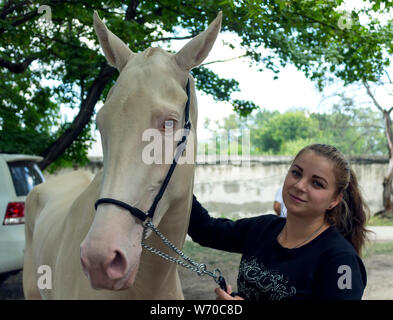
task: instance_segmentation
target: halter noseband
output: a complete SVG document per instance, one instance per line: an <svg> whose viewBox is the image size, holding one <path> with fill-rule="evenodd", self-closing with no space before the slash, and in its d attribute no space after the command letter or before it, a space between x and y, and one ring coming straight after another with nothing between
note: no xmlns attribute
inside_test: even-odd
<svg viewBox="0 0 393 320"><path fill-rule="evenodd" d="M185 110L185 123L184 127L183 127L185 131L182 137L181 141L178 142L175 156L168 172L163 182L159 191L154 200L152 205L149 210L147 214L139 209L128 204L124 202L110 198L104 198L98 199L95 203L95 209L97 210L98 205L104 203L113 204L121 207L127 210L134 216L141 220L143 223L148 217L152 220L158 203L161 199L169 182L177 163L178 159L183 153L185 149L189 132L191 127L191 123L189 119L190 99L190 86L188 78L186 87L187 99Z"/></svg>

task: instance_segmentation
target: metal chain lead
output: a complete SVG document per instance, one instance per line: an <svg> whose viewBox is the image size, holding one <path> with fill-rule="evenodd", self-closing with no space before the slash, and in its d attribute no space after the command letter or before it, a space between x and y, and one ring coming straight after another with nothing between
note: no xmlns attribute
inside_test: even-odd
<svg viewBox="0 0 393 320"><path fill-rule="evenodd" d="M141 246L146 249L152 253L157 255L168 261L170 261L189 269L195 272L200 276L206 274L210 276L214 279L216 283L219 283L218 279L221 275L220 269L215 269L213 272L207 271L207 268L205 264L200 264L194 261L189 257L187 256L179 249L174 245L156 228L149 219L145 224ZM178 254L184 261L169 255L144 243L146 236L146 232L149 227L163 242L166 246Z"/></svg>

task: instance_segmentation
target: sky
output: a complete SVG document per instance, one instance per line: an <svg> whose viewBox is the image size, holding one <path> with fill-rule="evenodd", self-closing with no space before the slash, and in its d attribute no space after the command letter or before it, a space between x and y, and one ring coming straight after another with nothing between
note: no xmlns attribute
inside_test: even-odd
<svg viewBox="0 0 393 320"><path fill-rule="evenodd" d="M284 112L290 108L297 107L303 107L309 110L316 110L321 100L321 94L314 88L314 84L304 76L302 72L296 70L296 68L290 65L283 69L279 75L279 79L273 80L274 73L269 71L258 72L256 67L249 67L249 63L244 59L236 59L226 62L222 62L209 65L209 68L223 78L234 78L239 82L240 92L233 93L231 97L239 99L250 100L262 108ZM198 125L197 129L198 139L202 140L206 139L210 136L210 132L203 127L204 119L208 118L212 121L218 120L219 121L228 116L235 113L229 103L223 102L215 102L212 97L202 92L197 91L198 107ZM225 35L219 35L214 47L204 63L220 60L224 60L239 56L243 53L238 49L232 50L223 46L222 41L227 37L234 37L231 35L227 34ZM97 141L89 152L90 156L98 156L102 155L99 133L95 133ZM175 50L179 50L185 43L180 41L171 47Z"/></svg>
<svg viewBox="0 0 393 320"><path fill-rule="evenodd" d="M281 69L278 80L273 80L274 74L269 70L258 72L256 66L251 67L246 59L239 58L229 61L209 64L209 68L223 78L234 78L239 82L240 92L233 93L232 97L236 99L251 100L262 109L277 110L282 113L292 108L303 108L310 112L319 112L325 110L334 103L338 101L334 94L344 86L340 81L324 89L322 93L317 90L314 83L305 77L302 71L298 71L292 64ZM210 132L203 127L204 119L209 118L211 122L220 121L234 112L231 105L225 102L216 102L209 96L197 90L198 108L198 123L197 132L199 141L209 139ZM235 43L233 34L225 33L220 33L209 55L203 63L221 60L225 60L240 56L244 53L239 48L231 49L224 46L222 42L230 40ZM348 86L345 91L348 96L356 98L358 103L370 103L370 99L363 88L356 86ZM386 88L379 88L375 93L385 108L393 104L393 97L386 94ZM102 151L99 133L95 132L96 141L89 152L89 156L102 156ZM347 10L364 4L363 0L346 0L342 9ZM171 42L171 49L178 51L183 47L188 40ZM75 117L77 109L74 114L67 112L67 117ZM102 106L98 105L96 111Z"/></svg>

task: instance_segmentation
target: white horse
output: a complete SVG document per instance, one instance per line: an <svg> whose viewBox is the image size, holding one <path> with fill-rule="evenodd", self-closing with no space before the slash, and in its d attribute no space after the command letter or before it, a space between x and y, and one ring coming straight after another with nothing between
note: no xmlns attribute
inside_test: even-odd
<svg viewBox="0 0 393 320"><path fill-rule="evenodd" d="M120 73L115 85L111 89L104 105L97 115L97 123L102 139L103 155L103 170L94 177L82 172L75 172L53 178L33 189L26 200L26 247L23 272L23 285L25 298L33 299L184 299L176 265L141 248L143 228L142 222L120 206L104 203L94 208L95 201L100 198L112 198L120 200L145 212L149 209L171 164L148 164L143 159L142 154L148 143L141 138L146 129L156 129L162 137L162 143L167 142L166 133L169 129L174 131L183 127L187 97L185 89L187 81L190 80L190 118L194 140L189 142L186 151L191 148L195 155L196 145L197 109L194 81L189 71L200 64L208 55L215 41L221 26L221 14L209 25L208 29L191 40L176 54L170 54L159 48L150 48L139 54L132 52L119 38L110 31L94 12L94 28L108 63L117 68ZM177 248L182 248L187 231L192 201L194 170L194 163L179 163L155 212L153 223ZM170 252L157 237L149 235L145 243L164 252ZM46 279L43 286L38 285L45 275ZM165 125L170 119L174 128Z"/></svg>

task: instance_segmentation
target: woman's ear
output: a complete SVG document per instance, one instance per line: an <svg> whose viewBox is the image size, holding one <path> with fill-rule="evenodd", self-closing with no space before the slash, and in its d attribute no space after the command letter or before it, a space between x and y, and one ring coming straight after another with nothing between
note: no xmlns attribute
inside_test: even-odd
<svg viewBox="0 0 393 320"><path fill-rule="evenodd" d="M343 194L342 192L338 194L335 198L330 204L328 208L328 210L331 210L341 202L343 198Z"/></svg>

